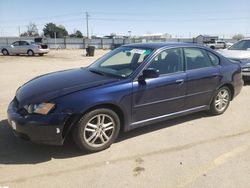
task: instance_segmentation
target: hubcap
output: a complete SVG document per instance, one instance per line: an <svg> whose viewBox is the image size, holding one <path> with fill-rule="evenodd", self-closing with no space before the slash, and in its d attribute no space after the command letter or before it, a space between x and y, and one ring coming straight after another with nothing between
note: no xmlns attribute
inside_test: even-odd
<svg viewBox="0 0 250 188"><path fill-rule="evenodd" d="M230 98L229 99L229 94L228 90L224 89L220 90L216 97L215 102L215 108L220 112L224 110L225 110L225 109L227 106L229 102Z"/></svg>
<svg viewBox="0 0 250 188"><path fill-rule="evenodd" d="M93 147L99 147L104 145L108 142L109 142L112 137L114 133L115 124L114 119L110 116L106 114L99 114L97 115L96 115L88 121L86 126L85 127L83 135L85 140L87 144Z"/></svg>
<svg viewBox="0 0 250 188"><path fill-rule="evenodd" d="M7 51L5 49L3 52L4 55L7 55Z"/></svg>

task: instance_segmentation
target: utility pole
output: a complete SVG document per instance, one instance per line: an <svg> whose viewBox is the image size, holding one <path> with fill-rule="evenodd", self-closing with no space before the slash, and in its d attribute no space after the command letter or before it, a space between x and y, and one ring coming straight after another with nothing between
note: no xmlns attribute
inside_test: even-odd
<svg viewBox="0 0 250 188"><path fill-rule="evenodd" d="M19 37L20 39L20 26L18 26Z"/></svg>
<svg viewBox="0 0 250 188"><path fill-rule="evenodd" d="M89 15L87 11L86 13L86 21L87 33L87 37L89 40L89 24L88 26L89 19Z"/></svg>

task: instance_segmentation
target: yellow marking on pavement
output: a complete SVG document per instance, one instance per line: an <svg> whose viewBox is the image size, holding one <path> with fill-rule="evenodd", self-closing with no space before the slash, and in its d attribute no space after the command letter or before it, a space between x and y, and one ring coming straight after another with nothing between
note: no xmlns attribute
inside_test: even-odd
<svg viewBox="0 0 250 188"><path fill-rule="evenodd" d="M250 149L250 144L239 147L238 147L230 151L223 154L216 158L212 161L206 165L202 167L197 169L192 173L185 178L184 179L180 179L181 182L179 186L176 187L182 188L194 182L200 177L212 170L224 164L228 161L233 158Z"/></svg>

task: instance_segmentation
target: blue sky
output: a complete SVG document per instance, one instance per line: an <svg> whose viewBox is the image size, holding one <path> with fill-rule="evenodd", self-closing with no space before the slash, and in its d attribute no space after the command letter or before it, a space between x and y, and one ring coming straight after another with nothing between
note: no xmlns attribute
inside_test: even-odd
<svg viewBox="0 0 250 188"><path fill-rule="evenodd" d="M49 22L64 25L69 32L73 32L76 28L86 34L86 30L85 11L88 11L90 15L89 26L91 34L100 35L106 35L111 33L115 33L119 35L128 35L128 31L132 31L132 35L139 35L147 33L168 33L175 37L183 37L196 36L199 34L212 34L228 37L234 34L239 33L250 36L250 0L171 0L159 0L155 1L149 0L128 0L124 1L112 0L73 0L69 1L63 0L44 0L40 1L30 0L0 0L0 36L13 36L18 35L18 27L20 26L22 32L26 30L26 26L30 22L36 23L40 33L45 23Z"/></svg>

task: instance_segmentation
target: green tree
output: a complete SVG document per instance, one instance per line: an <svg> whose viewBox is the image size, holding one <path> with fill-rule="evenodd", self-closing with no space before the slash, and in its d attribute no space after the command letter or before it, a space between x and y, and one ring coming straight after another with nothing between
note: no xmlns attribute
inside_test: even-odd
<svg viewBox="0 0 250 188"><path fill-rule="evenodd" d="M39 36L38 31L38 29L35 23L30 22L28 26L27 27L27 32L26 30L23 34L22 32L21 35L23 37L35 37Z"/></svg>
<svg viewBox="0 0 250 188"><path fill-rule="evenodd" d="M244 38L244 35L240 34L237 34L232 37L233 39L238 41Z"/></svg>
<svg viewBox="0 0 250 188"><path fill-rule="evenodd" d="M70 37L79 38L83 38L83 36L81 32L82 31L76 30L77 31L73 31L75 32L69 35Z"/></svg>
<svg viewBox="0 0 250 188"><path fill-rule="evenodd" d="M56 38L62 38L69 35L68 34L68 33L64 26L61 25L57 26L56 24L52 23L48 23L44 26L43 30L44 34L44 36L54 38L56 33Z"/></svg>

